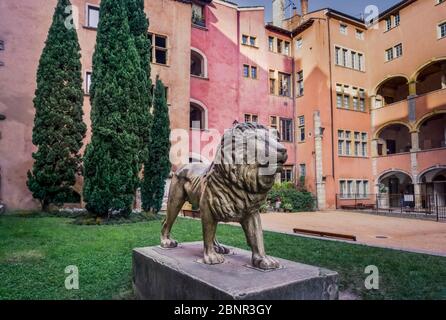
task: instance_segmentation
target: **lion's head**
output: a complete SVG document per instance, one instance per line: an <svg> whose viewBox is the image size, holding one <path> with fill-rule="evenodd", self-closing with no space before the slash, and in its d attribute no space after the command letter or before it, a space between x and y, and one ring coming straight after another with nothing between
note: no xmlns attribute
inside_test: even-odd
<svg viewBox="0 0 446 320"><path fill-rule="evenodd" d="M287 150L279 141L279 136L277 130L268 128L262 125L255 123L241 123L236 125L231 129L227 130L221 140L213 165L213 169L227 181L251 193L267 193L274 183L276 174L282 171L283 166L287 159Z"/></svg>

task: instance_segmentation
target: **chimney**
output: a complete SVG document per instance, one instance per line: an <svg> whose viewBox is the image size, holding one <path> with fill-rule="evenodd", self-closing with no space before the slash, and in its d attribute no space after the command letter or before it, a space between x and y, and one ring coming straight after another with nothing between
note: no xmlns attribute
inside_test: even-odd
<svg viewBox="0 0 446 320"><path fill-rule="evenodd" d="M279 27L283 27L283 22L285 18L285 0L273 0L272 3L272 11L273 21L273 25Z"/></svg>
<svg viewBox="0 0 446 320"><path fill-rule="evenodd" d="M308 14L308 0L301 0L301 4L302 16L304 16Z"/></svg>

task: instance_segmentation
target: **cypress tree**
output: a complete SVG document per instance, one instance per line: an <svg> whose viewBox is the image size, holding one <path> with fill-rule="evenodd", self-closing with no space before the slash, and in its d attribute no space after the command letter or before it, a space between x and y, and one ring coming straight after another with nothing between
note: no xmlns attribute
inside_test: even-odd
<svg viewBox="0 0 446 320"><path fill-rule="evenodd" d="M171 164L169 159L170 147L170 129L169 110L167 104L165 93L165 87L160 79L157 78L154 94L153 109L153 121L150 136L154 138L150 140L149 149L148 161L144 164L144 176L142 186L142 200L144 210L148 211L151 209L156 213L160 211L162 204L165 186L165 182L171 169Z"/></svg>
<svg viewBox="0 0 446 320"><path fill-rule="evenodd" d="M123 0L102 0L100 8L100 17L97 34L96 46L93 61L92 85L90 90L92 130L92 139L86 150L84 162L84 197L89 211L98 215L104 215L114 210L129 214L133 201L135 192L139 182L138 174L141 168L142 157L140 152L141 142L138 126L141 116L141 96L146 88L141 80L140 59L129 27L126 4Z"/></svg>
<svg viewBox="0 0 446 320"><path fill-rule="evenodd" d="M150 76L150 71L151 44L148 35L148 31L149 23L146 15L144 11L144 0L126 0L128 20L130 31L133 37L136 48L140 58L140 73L139 78L143 88L143 90L140 95L140 100L139 105L141 109L138 113L139 117L135 129L141 140L141 146L139 150L142 161L141 164L147 159L148 151L148 147L150 139L151 113L150 115L151 98L150 91L151 93L152 82Z"/></svg>
<svg viewBox="0 0 446 320"><path fill-rule="evenodd" d="M61 204L72 194L72 187L75 183L76 174L80 171L81 159L79 153L86 130L86 126L83 122L83 97L80 52L76 29L65 25L68 15L65 11L66 7L71 5L70 0L59 0L55 9L52 22L42 54L40 58L37 74L37 87L34 100L35 113L32 142L37 146L37 151L32 155L35 161L32 170L28 172L27 186L35 198L40 200L43 211L47 211L51 203Z"/></svg>

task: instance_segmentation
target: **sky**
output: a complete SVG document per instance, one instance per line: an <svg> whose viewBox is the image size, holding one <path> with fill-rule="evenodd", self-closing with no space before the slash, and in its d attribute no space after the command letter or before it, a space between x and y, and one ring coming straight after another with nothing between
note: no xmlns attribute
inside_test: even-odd
<svg viewBox="0 0 446 320"><path fill-rule="evenodd" d="M309 0L309 10L312 11L328 7L348 14L359 18L362 12L363 16L368 16L368 14L364 13L367 6L372 5L376 6L380 13L400 1L401 0ZM266 10L265 9L266 20L271 21L271 7L272 0L228 0L237 3L242 6L253 6L258 5L265 6ZM300 0L292 0L297 6L300 12ZM285 2L292 1L290 0L285 0ZM292 9L288 9L289 12Z"/></svg>

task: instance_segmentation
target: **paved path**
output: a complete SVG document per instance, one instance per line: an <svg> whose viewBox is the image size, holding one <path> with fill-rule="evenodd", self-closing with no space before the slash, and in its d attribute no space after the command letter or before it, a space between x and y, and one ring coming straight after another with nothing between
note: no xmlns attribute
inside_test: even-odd
<svg viewBox="0 0 446 320"><path fill-rule="evenodd" d="M441 223L430 221L389 217L361 213L338 211L324 211L322 212L300 213L286 214L288 213L276 213L262 214L262 223L263 229L273 231L288 233L293 233L293 228L297 228L354 235L357 237L357 242L370 245L396 248L411 251L429 253L446 256L446 223ZM380 238L383 236L387 238Z"/></svg>

